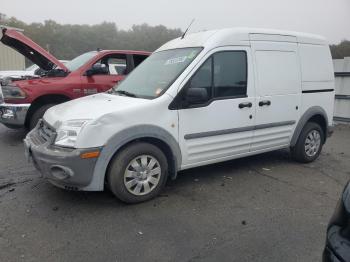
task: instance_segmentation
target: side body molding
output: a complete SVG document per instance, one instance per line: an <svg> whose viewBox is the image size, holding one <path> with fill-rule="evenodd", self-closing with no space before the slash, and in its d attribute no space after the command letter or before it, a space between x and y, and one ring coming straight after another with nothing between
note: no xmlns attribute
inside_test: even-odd
<svg viewBox="0 0 350 262"><path fill-rule="evenodd" d="M83 190L90 191L98 191L103 190L104 186L105 179L105 175L109 164L112 158L119 149L126 144L134 140L145 138L154 138L160 140L169 146L172 152L172 156L174 163L175 173L174 171L172 175L175 179L177 171L180 168L182 159L180 147L174 137L166 130L156 126L150 125L141 125L128 128L119 132L109 139L103 148L94 169L93 178L90 184Z"/></svg>
<svg viewBox="0 0 350 262"><path fill-rule="evenodd" d="M290 145L291 147L295 146L295 145L300 134L303 128L310 118L311 118L316 115L320 115L323 116L326 122L326 126L328 129L328 119L326 111L321 107L319 106L314 106L305 111L305 112L301 117L295 129L293 136L291 140L291 144Z"/></svg>

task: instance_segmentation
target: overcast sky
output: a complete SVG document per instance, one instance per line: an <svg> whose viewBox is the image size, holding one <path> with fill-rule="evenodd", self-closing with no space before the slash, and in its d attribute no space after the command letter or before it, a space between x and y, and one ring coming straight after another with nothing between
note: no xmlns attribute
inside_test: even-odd
<svg viewBox="0 0 350 262"><path fill-rule="evenodd" d="M344 39L350 39L350 0L244 0L240 1L226 0L144 0L67 0L50 1L44 0L1 0L0 11L10 16L14 16L26 22L42 22L50 18L61 23L86 24L93 24L105 21L115 22L119 28L128 29L134 24L147 23L151 25L157 25L162 24L168 27L185 29L192 19L197 19L191 31L239 26L248 27L260 27L282 29L315 33L323 35L332 43L336 43Z"/></svg>

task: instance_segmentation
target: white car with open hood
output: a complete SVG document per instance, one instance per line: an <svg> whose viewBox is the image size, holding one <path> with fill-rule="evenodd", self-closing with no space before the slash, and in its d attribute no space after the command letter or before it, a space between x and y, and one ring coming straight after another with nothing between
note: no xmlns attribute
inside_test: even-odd
<svg viewBox="0 0 350 262"><path fill-rule="evenodd" d="M170 41L158 49L126 78L119 86L108 93L93 95L58 105L49 109L34 130L29 133L24 141L27 155L35 165L54 185L71 190L101 191L107 185L120 200L130 203L142 202L155 197L163 188L168 178L174 179L178 171L186 169L284 148L290 148L292 157L299 162L311 162L317 158L332 129L334 94L334 80L333 67L329 47L324 38L310 34L262 29L234 28L196 33Z"/></svg>

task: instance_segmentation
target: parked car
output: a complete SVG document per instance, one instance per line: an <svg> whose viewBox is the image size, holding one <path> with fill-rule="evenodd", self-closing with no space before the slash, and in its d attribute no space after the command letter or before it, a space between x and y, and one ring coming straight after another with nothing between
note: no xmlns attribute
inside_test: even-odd
<svg viewBox="0 0 350 262"><path fill-rule="evenodd" d="M55 185L66 189L98 191L104 189L105 183L119 199L128 203L136 203L151 199L161 191L168 177L175 179L177 171L284 148L291 148L293 158L301 162L311 162L317 158L332 129L334 94L334 74L329 46L322 37L306 34L281 31L252 29L224 29L193 34L170 41L158 49L110 94L99 94L64 103L48 110L40 123L25 139L26 155L34 161L36 167Z"/></svg>
<svg viewBox="0 0 350 262"><path fill-rule="evenodd" d="M325 249L323 255L323 262L346 262L350 261L350 182L345 187L340 198L333 216L327 228L326 243Z"/></svg>
<svg viewBox="0 0 350 262"><path fill-rule="evenodd" d="M54 105L84 96L106 91L110 89L120 81L145 59L149 56L150 52L133 51L108 50L87 52L64 64L51 55L38 45L18 31L8 29L4 29L1 41L4 44L15 49L41 68L46 74L41 74L40 78L35 77L28 79L27 77L20 79L6 79L1 81L0 100L0 122L11 128L26 127L30 129L34 128L38 121L42 117L46 110ZM124 70L115 70L116 65L119 69L124 65Z"/></svg>
<svg viewBox="0 0 350 262"><path fill-rule="evenodd" d="M32 64L24 70L16 70L0 71L0 80L5 78L18 79L23 79L27 78L40 77L41 75L46 73L46 71L42 70L38 65L34 64ZM66 60L58 60L61 62L64 64L65 64L70 61Z"/></svg>

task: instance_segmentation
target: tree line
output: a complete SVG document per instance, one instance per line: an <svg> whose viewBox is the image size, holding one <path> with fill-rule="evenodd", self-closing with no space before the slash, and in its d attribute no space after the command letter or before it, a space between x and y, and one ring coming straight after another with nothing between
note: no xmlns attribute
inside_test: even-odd
<svg viewBox="0 0 350 262"><path fill-rule="evenodd" d="M162 25L155 26L151 26L147 24L133 25L131 29L127 30L120 30L115 23L108 22L104 22L100 24L92 25L82 25L60 24L52 20L48 20L42 23L33 23L27 24L13 17L7 18L6 15L0 13L0 25L2 25L19 28L24 30L24 34L54 55L59 59L71 59L85 52L98 49L140 50L147 51L153 51L169 40L179 37L182 33L181 29L170 29Z"/></svg>
<svg viewBox="0 0 350 262"><path fill-rule="evenodd" d="M181 29L170 29L162 25L155 26L151 26L147 24L133 25L131 29L127 30L120 30L115 23L109 22L104 22L100 24L92 25L82 25L60 24L52 20L48 20L42 23L33 23L27 24L13 17L8 17L0 12L0 25L4 25L23 29L26 35L43 47L51 52L55 56L60 59L71 59L85 52L98 49L129 49L136 50L153 51L166 42L174 38L179 37L182 33ZM333 59L339 59L350 56L350 41L344 39L341 43L330 46Z"/></svg>
<svg viewBox="0 0 350 262"><path fill-rule="evenodd" d="M342 59L345 57L350 57L350 41L346 40L344 40L340 43L336 45L331 45L330 47L333 59Z"/></svg>

